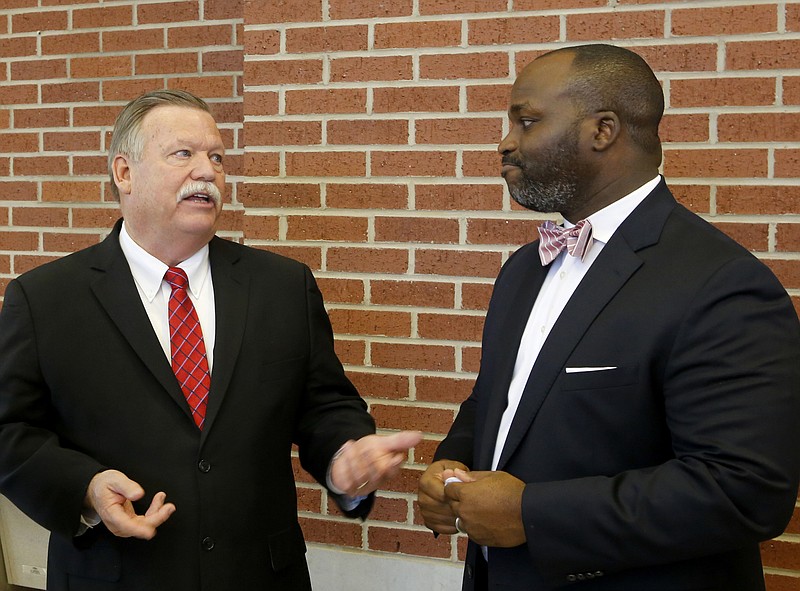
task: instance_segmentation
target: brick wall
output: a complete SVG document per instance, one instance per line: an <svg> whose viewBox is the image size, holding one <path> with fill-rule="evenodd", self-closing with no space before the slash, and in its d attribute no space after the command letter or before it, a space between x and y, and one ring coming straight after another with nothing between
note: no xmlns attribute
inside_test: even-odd
<svg viewBox="0 0 800 591"><path fill-rule="evenodd" d="M451 422L478 369L480 331L494 276L513 249L535 237L535 215L513 205L500 178L496 144L506 130L506 97L517 71L540 52L569 43L611 40L636 50L650 62L664 84L668 108L661 132L665 145L664 171L679 199L755 252L775 271L800 308L800 5L797 1L515 0L113 0L2 0L0 7L0 294L12 276L97 241L118 216L106 182L105 154L111 122L123 103L151 88L186 88L210 100L228 146L229 199L222 234L308 262L320 281L336 332L338 351L382 429L414 428L429 434L389 490L380 494L372 518L363 524L344 519L298 466L297 474L303 526L308 540L370 550L459 560L465 549L464 538L433 537L423 528L413 500L418 475ZM800 518L797 514L785 535L762 546L771 591L797 589L800 583Z"/></svg>

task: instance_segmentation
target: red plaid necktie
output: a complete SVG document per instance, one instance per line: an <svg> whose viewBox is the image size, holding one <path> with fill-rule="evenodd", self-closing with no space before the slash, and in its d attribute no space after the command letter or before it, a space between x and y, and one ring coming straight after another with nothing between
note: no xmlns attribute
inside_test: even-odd
<svg viewBox="0 0 800 591"><path fill-rule="evenodd" d="M180 268L170 267L163 278L173 289L168 302L172 364L173 370L189 405L195 422L202 430L210 385L210 376L202 332L196 311L187 293L188 279L186 273Z"/></svg>
<svg viewBox="0 0 800 591"><path fill-rule="evenodd" d="M593 241L591 223L587 220L582 220L572 228L566 229L550 221L546 221L539 229L540 238L539 249L540 260L543 266L547 266L566 248L569 255L584 259Z"/></svg>

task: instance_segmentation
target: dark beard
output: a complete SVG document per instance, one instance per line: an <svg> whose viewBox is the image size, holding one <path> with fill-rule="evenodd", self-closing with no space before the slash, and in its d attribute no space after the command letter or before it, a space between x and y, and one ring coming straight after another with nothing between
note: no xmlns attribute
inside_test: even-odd
<svg viewBox="0 0 800 591"><path fill-rule="evenodd" d="M519 166L521 171L521 180L515 184L508 183L511 198L524 207L541 213L551 213L567 211L576 204L579 192L579 172L581 167L578 161L578 151L577 147L578 137L577 128L563 137L555 148L543 152L535 161L522 162L509 157L503 161Z"/></svg>

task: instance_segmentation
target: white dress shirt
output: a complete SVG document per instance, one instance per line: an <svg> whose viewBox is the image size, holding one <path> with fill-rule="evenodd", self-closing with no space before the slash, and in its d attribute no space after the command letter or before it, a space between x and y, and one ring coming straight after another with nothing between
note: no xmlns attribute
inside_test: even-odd
<svg viewBox="0 0 800 591"><path fill-rule="evenodd" d="M169 267L164 263L147 252L131 238L123 221L119 239L121 248L128 263L141 300L152 326L166 356L171 364L171 350L168 317L168 302L171 292L171 287L164 279L164 275ZM207 244L189 258L177 265L186 272L189 284L188 289L189 296L196 310L201 327L210 373L213 366L213 354L215 339L215 301L209 259L209 248Z"/></svg>
<svg viewBox="0 0 800 591"><path fill-rule="evenodd" d="M551 264L550 268L530 314L519 347L508 395L508 403L502 417L496 441L491 470L496 470L507 436L533 366L551 330L569 300L593 263L619 226L656 186L660 180L658 176L631 193L588 217L592 227L593 242L583 261L578 257L568 255L565 248ZM565 221L565 228L575 225Z"/></svg>

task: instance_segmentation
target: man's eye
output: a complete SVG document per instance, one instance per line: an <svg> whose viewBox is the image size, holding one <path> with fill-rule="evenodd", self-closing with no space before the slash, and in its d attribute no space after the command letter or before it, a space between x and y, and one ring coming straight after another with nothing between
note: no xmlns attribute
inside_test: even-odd
<svg viewBox="0 0 800 591"><path fill-rule="evenodd" d="M520 119L520 124L523 129L527 129L532 126L535 122L535 120L531 119L522 119L521 121Z"/></svg>
<svg viewBox="0 0 800 591"><path fill-rule="evenodd" d="M220 154L215 154L211 156L211 160L216 163L221 164L223 163L223 156Z"/></svg>
<svg viewBox="0 0 800 591"><path fill-rule="evenodd" d="M179 150L174 154L180 157L189 157L191 156L191 152L187 149L181 149L183 150Z"/></svg>

